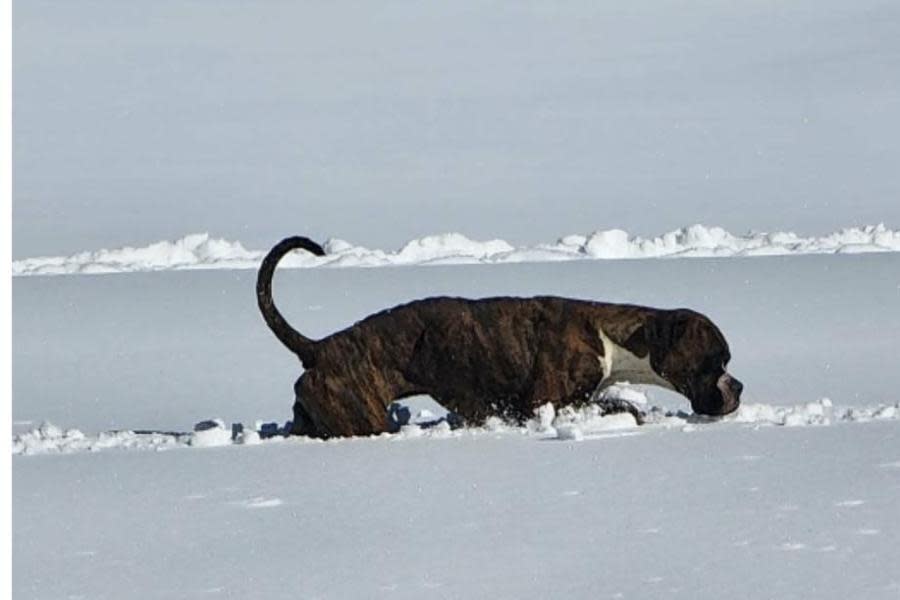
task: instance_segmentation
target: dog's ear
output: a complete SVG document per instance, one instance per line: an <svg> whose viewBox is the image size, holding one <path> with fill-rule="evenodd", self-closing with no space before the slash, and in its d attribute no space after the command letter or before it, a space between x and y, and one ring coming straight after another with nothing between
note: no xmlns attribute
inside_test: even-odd
<svg viewBox="0 0 900 600"><path fill-rule="evenodd" d="M667 345L671 345L677 342L685 333L688 327L689 321L689 315L682 311L678 310L671 311L661 311L646 323L649 338L660 343Z"/></svg>
<svg viewBox="0 0 900 600"><path fill-rule="evenodd" d="M625 336L625 340L623 345L628 351L637 356L642 358L647 356L650 352L650 345L648 339L648 331L646 322L640 322L633 327L629 333Z"/></svg>
<svg viewBox="0 0 900 600"><path fill-rule="evenodd" d="M678 342L685 334L689 326L689 316L681 311L662 311L647 319L642 328L645 334L645 340L655 359L662 363L667 355L674 350Z"/></svg>

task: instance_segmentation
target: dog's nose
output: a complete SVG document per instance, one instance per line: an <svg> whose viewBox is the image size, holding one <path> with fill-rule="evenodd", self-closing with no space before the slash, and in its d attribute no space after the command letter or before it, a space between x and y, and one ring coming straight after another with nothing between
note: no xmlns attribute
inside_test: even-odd
<svg viewBox="0 0 900 600"><path fill-rule="evenodd" d="M728 385L730 389L736 396L741 394L744 387L742 383L738 379L731 378Z"/></svg>

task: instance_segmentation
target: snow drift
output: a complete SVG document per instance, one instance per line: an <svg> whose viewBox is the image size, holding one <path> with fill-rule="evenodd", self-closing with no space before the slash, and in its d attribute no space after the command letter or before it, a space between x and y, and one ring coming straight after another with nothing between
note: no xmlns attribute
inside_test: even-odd
<svg viewBox="0 0 900 600"><path fill-rule="evenodd" d="M503 240L474 241L459 233L449 233L424 237L410 242L393 252L362 247L340 239L330 239L325 243L326 257L315 257L299 252L285 258L281 266L294 268L328 266L374 267L378 266L479 263L539 262L586 259L634 259L655 258L756 256L843 253L900 252L900 231L880 225L848 228L820 237L803 237L791 232L760 233L754 232L739 236L718 227L694 225L651 238L642 238L618 229L598 231L588 235L569 235L551 244L517 247ZM267 250L247 250L241 242L211 237L208 233L190 234L176 241L161 241L146 246L82 252L69 256L29 258L13 262L13 275L38 275L110 273L194 269L255 269Z"/></svg>
<svg viewBox="0 0 900 600"><path fill-rule="evenodd" d="M863 423L875 421L894 421L900 418L900 404L837 408L827 397L818 401L794 406L776 406L768 404L745 404L734 414L721 419L711 419L670 411L654 406L647 413L647 423L639 427L629 413L604 415L597 404L579 408L566 407L557 412L548 404L536 411L535 417L523 426L508 423L497 417L489 418L483 427L452 430L446 420L435 421L428 425L406 424L397 434L383 434L371 438L396 441L426 437L438 439L452 437L492 435L523 435L541 439L573 441L617 435L634 435L661 429L679 429L684 432L715 425L804 427L809 426L827 426L840 423ZM319 440L302 437L283 437L284 427L267 434L267 429L274 425L258 422L252 427L236 424L229 427L219 418L196 425L193 432L169 432L113 431L90 435L76 429L64 429L47 422L27 432L12 436L12 455L93 452L110 449L159 451L175 448L239 445L256 445L262 443L323 443ZM644 405L648 399L639 389L623 388L630 399ZM328 443L344 443L351 440L336 439Z"/></svg>

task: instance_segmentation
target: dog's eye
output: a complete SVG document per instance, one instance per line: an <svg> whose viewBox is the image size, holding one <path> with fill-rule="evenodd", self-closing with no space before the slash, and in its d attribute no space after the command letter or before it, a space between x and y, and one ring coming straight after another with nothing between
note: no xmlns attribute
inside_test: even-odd
<svg viewBox="0 0 900 600"><path fill-rule="evenodd" d="M726 362L721 355L713 355L705 358L701 364L701 370L706 373L724 372Z"/></svg>

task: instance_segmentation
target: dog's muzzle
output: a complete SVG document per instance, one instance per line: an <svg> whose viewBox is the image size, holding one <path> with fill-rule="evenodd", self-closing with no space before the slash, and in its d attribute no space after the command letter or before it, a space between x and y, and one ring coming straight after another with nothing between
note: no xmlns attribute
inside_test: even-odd
<svg viewBox="0 0 900 600"><path fill-rule="evenodd" d="M735 411L738 407L740 403L740 396L744 387L741 382L726 372L718 379L717 386L721 393L723 398L722 415L728 414Z"/></svg>

